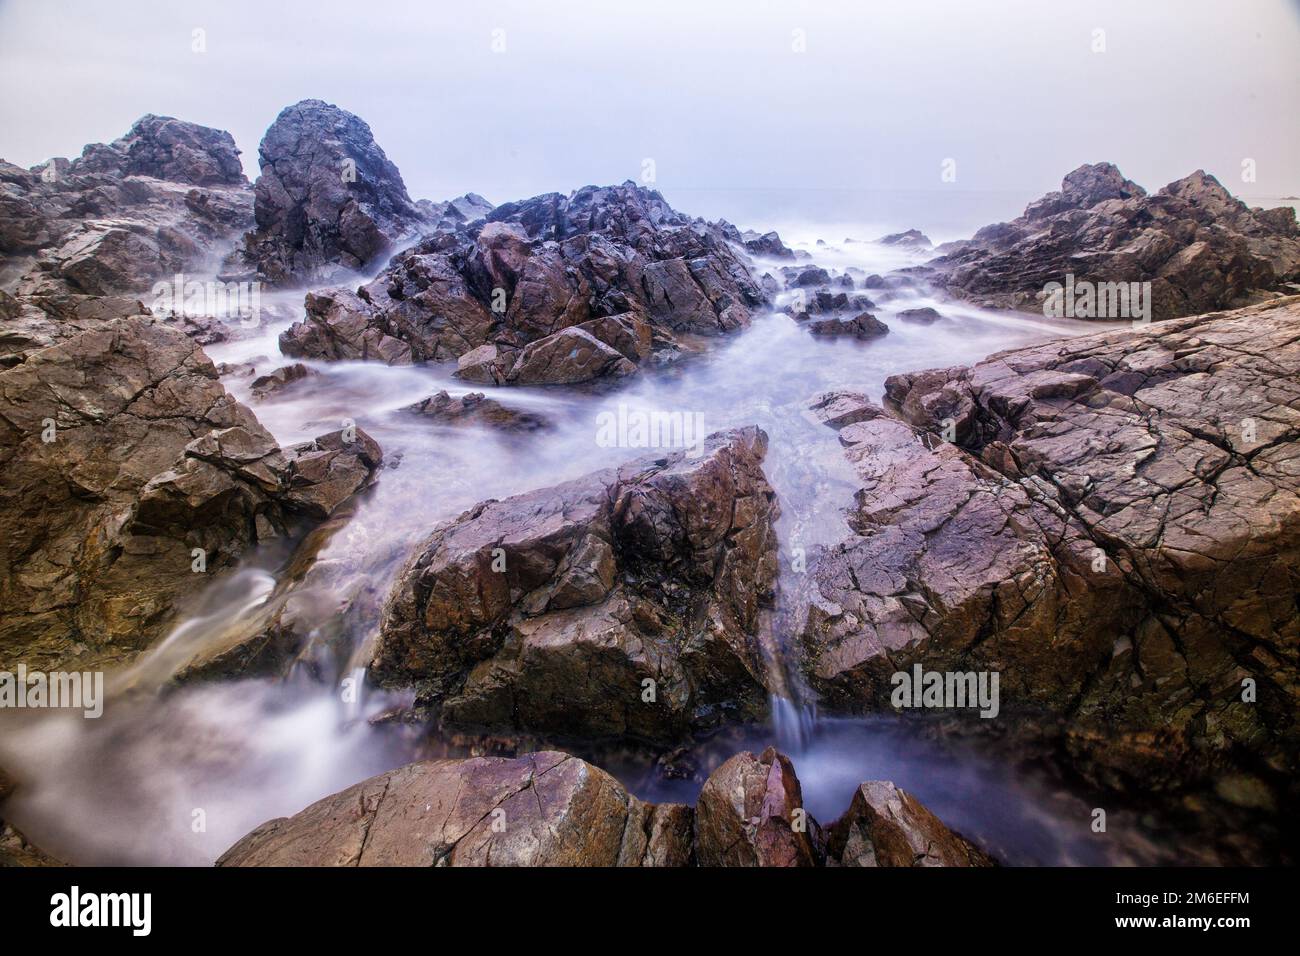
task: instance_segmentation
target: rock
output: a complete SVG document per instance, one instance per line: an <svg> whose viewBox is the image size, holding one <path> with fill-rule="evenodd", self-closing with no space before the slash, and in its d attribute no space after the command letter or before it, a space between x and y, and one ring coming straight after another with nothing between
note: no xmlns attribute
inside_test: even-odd
<svg viewBox="0 0 1300 956"><path fill-rule="evenodd" d="M830 862L842 866L869 867L983 867L996 865L990 856L949 829L911 794L887 781L871 781L862 784L855 792L848 812L827 829L827 855Z"/></svg>
<svg viewBox="0 0 1300 956"><path fill-rule="evenodd" d="M810 609L804 638L811 683L832 708L866 709L890 706L890 676L918 664L933 671L998 673L1002 712L1030 713L1048 735L1057 719L1074 769L1102 785L1154 789L1183 786L1246 760L1291 768L1300 750L1292 717L1300 690L1293 643L1299 620L1293 600L1300 563L1300 498L1296 468L1299 303L1295 298L1238 312L1173 320L1140 330L1104 333L1003 353L972 367L898 376L886 382L887 407L907 422L878 418L847 426L838 433L862 485L849 521L854 533L811 568L820 596ZM1259 703L1243 702L1243 680L1259 686Z"/></svg>
<svg viewBox="0 0 1300 956"><path fill-rule="evenodd" d="M166 117L148 115L136 122L126 136L110 144L92 144L76 161L54 160L29 172L0 161L0 259L18 279L14 289L17 299L51 311L64 311L49 301L73 295L145 294L155 279L206 264L252 219L252 198L231 134Z"/></svg>
<svg viewBox="0 0 1300 956"><path fill-rule="evenodd" d="M522 349L506 380L521 385L552 384L572 384L604 377L618 377L634 373L637 367L615 349L604 343L587 331L577 327L566 329L531 343Z"/></svg>
<svg viewBox="0 0 1300 956"><path fill-rule="evenodd" d="M376 143L368 125L353 114L319 100L304 100L283 110L265 134L259 148L260 175L255 185L256 230L247 237L245 255L265 280L274 284L329 282L347 272L368 267L425 222L421 212L411 200L397 168Z"/></svg>
<svg viewBox="0 0 1300 956"><path fill-rule="evenodd" d="M10 823L0 820L0 868L11 867L60 867L68 865L53 857L30 842L27 837Z"/></svg>
<svg viewBox="0 0 1300 956"><path fill-rule="evenodd" d="M217 861L218 866L684 866L690 861L690 809L676 805L648 805L629 794L614 778L581 759L559 752L540 752L513 759L487 757L414 763L367 780L316 803L292 817L268 821L240 840Z"/></svg>
<svg viewBox="0 0 1300 956"><path fill-rule="evenodd" d="M813 837L818 825L803 808L801 788L790 760L769 746L759 757L747 751L733 756L711 774L701 790L695 813L695 846L699 865L714 867L809 867L818 865L820 853Z"/></svg>
<svg viewBox="0 0 1300 956"><path fill-rule="evenodd" d="M547 427L548 422L543 416L507 406L478 392L470 393L455 400L444 390L409 407L410 411L439 424L458 426L463 425L482 426L512 431L530 431Z"/></svg>
<svg viewBox="0 0 1300 956"><path fill-rule="evenodd" d="M311 446L283 452L250 411L228 395L203 351L183 334L144 317L110 321L31 355L24 363L0 373L0 561L7 573L0 595L0 667L21 660L34 669L53 670L76 657L78 668L126 661L153 642L175 618L178 603L196 588L195 553L202 552L206 574L231 568L253 544L319 518L336 504L349 484L357 491L378 464L378 449L359 430L356 449Z"/></svg>
<svg viewBox="0 0 1300 956"><path fill-rule="evenodd" d="M98 173L148 177L196 186L246 186L247 182L233 137L229 133L172 118L148 114L136 122L125 136L106 147L87 147L81 159L71 165L69 173Z"/></svg>
<svg viewBox="0 0 1300 956"><path fill-rule="evenodd" d="M341 430L323 435L311 441L292 446L288 455L288 467L280 479L281 502L292 511L321 522L335 512L343 502L369 486L382 461L382 451L376 442L360 428Z"/></svg>
<svg viewBox="0 0 1300 956"><path fill-rule="evenodd" d="M459 360L472 353L459 372L468 381L497 384L507 381L557 383L573 370L557 369L557 378L548 377L555 363L548 358L540 367L544 378L533 378L534 358L573 341L574 327L604 343L635 366L655 351L676 351L675 333L720 334L746 326L767 297L721 225L688 218L669 207L658 193L628 183L617 187L581 189L567 197L552 194L494 208L485 222L435 234L394 258L388 269L357 291L308 298L306 318L281 335L281 349L288 355L329 359L377 357L390 363ZM520 350L556 335L565 336L535 349L520 379L507 377ZM600 374L629 370L595 346Z"/></svg>
<svg viewBox="0 0 1300 956"><path fill-rule="evenodd" d="M666 741L726 721L756 717L765 712L766 698L758 636L772 602L776 568L775 497L761 470L767 437L755 427L712 435L697 455L679 452L643 459L560 485L498 501L486 501L436 530L402 570L384 609L370 673L383 685L416 687L420 702L439 711L445 725Z"/></svg>
<svg viewBox="0 0 1300 956"><path fill-rule="evenodd" d="M743 245L750 254L756 256L775 259L794 259L794 253L782 241L778 233L773 231L761 235L754 231L748 230L741 234Z"/></svg>
<svg viewBox="0 0 1300 956"><path fill-rule="evenodd" d="M302 363L293 363L276 369L269 373L255 378L251 384L252 392L258 397L265 397L279 392L292 383L320 374Z"/></svg>
<svg viewBox="0 0 1300 956"><path fill-rule="evenodd" d="M930 249L933 245L927 236L915 229L904 232L892 234L882 237L878 242L884 245L899 246L917 249Z"/></svg>
<svg viewBox="0 0 1300 956"><path fill-rule="evenodd" d="M885 413L863 393L850 390L832 390L820 394L811 401L809 407L815 419L819 422L838 431L849 425L879 417Z"/></svg>
<svg viewBox="0 0 1300 956"><path fill-rule="evenodd" d="M914 324L929 325L941 320L942 316L936 309L929 307L902 310L897 314L897 318L902 321Z"/></svg>
<svg viewBox="0 0 1300 956"><path fill-rule="evenodd" d="M789 267L782 270L786 277L789 284L798 288L814 288L829 285L831 280L829 273L823 268L815 266L807 267Z"/></svg>
<svg viewBox="0 0 1300 956"><path fill-rule="evenodd" d="M1160 319L1202 313L1247 302L1262 290L1280 289L1300 276L1300 232L1289 206L1267 211L1249 208L1229 194L1217 180L1199 170L1151 195L1123 177L1112 164L1085 165L1067 175L1060 190L1030 204L1018 220L986 227L930 264L936 269L933 280L949 292L982 304L1042 312L1048 283L1066 284L1068 274L1077 283L1150 283L1149 318ZM1113 304L1107 309L1093 308L1079 318L1122 319L1138 317Z"/></svg>
<svg viewBox="0 0 1300 956"><path fill-rule="evenodd" d="M466 353L458 359L456 377L472 383L498 385L503 384L509 369L513 367L513 358L505 354L495 345L490 344L481 346Z"/></svg>
<svg viewBox="0 0 1300 956"><path fill-rule="evenodd" d="M869 312L863 312L851 319L845 320L835 318L813 321L808 327L811 334L819 336L852 336L859 339L873 339L889 333L888 327Z"/></svg>

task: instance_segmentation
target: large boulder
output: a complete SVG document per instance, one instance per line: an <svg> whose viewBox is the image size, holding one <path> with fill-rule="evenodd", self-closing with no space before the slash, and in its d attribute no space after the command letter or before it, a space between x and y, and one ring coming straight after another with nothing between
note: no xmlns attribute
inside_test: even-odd
<svg viewBox="0 0 1300 956"><path fill-rule="evenodd" d="M239 160L239 153L229 133L170 118L147 115L135 123L126 135L110 144L92 144L72 163L58 158L27 171L0 161L0 256L12 257L21 268L24 256L35 257L33 276L25 282L29 287L41 286L42 273L53 273L46 280L58 278L59 265L75 251L56 252L74 232L102 233L114 228L138 235L152 244L137 250L135 272L146 275L130 287L104 290L73 288L73 292L121 291L142 294L149 287L139 282L170 274L178 267L165 256L180 257L185 268L207 262L223 245L251 222L253 197ZM164 261L147 262L150 251L164 253Z"/></svg>
<svg viewBox="0 0 1300 956"><path fill-rule="evenodd" d="M821 557L813 569L819 594L808 612L804 641L811 682L836 708L867 709L891 707L892 676L910 669L1000 674L1001 713L1037 714L1036 727L1065 726L1064 745L1080 770L1107 785L1152 787L1181 784L1232 768L1239 754L1284 769L1297 765L1300 616L1292 599L1300 576L1300 472L1297 467L1300 302L1076 338L997 355L973 367L895 376L886 385L887 404L897 419L878 416L840 428L840 440L861 482L848 538Z"/></svg>
<svg viewBox="0 0 1300 956"><path fill-rule="evenodd" d="M1150 283L1151 319L1165 319L1246 304L1261 293L1300 279L1300 235L1293 208L1251 209L1230 194L1215 178L1199 170L1151 195L1124 176L1110 163L1083 166L1066 176L1061 189L1030 204L1019 219L982 228L970 241L957 244L933 264L932 281L956 295L984 304L1036 311L1042 309L1047 283L1066 284L1068 274L1078 283ZM1134 318L1130 315L1094 314L1080 318Z"/></svg>
<svg viewBox="0 0 1300 956"><path fill-rule="evenodd" d="M411 201L399 172L374 139L368 124L353 114L319 100L305 100L284 109L265 134L259 148L260 175L255 186L256 230L246 238L246 256L264 279L275 284L322 282L371 264L424 223L426 214Z"/></svg>
<svg viewBox="0 0 1300 956"><path fill-rule="evenodd" d="M649 356L653 348L673 348L675 333L719 334L744 327L766 299L743 254L721 226L686 217L672 209L658 193L628 183L617 187L587 187L567 197L552 194L494 208L483 222L435 234L395 258L387 270L355 292L341 290L308 298L306 318L280 336L285 354L328 359L377 358L391 364L453 360L489 347L500 357L499 368L487 373L476 360L473 380L554 384L574 381L574 372L563 363L534 361L539 350L561 354L577 328L600 343L587 351L610 358L581 373L624 374ZM531 344L535 348L513 379L509 373Z"/></svg>
<svg viewBox="0 0 1300 956"><path fill-rule="evenodd" d="M576 757L556 752L539 752L513 759L495 757L419 762L373 777L316 803L292 817L267 821L234 845L217 862L218 866L682 866L691 860L691 811L687 806L644 804L607 773Z"/></svg>
<svg viewBox="0 0 1300 956"><path fill-rule="evenodd" d="M812 867L822 862L816 821L804 810L801 788L790 759L769 746L759 757L747 751L731 757L709 776L700 793L695 816L696 853L700 865L726 867Z"/></svg>
<svg viewBox="0 0 1300 956"><path fill-rule="evenodd" d="M380 450L363 432L350 429L283 451L249 411L225 391L211 362L191 339L146 317L110 321L29 356L26 362L0 373L0 637L5 667L23 659L31 668L51 669L73 658L104 663L125 661L150 644L174 618L179 604L205 576L233 566L250 547L324 519L346 498L368 485L379 462Z"/></svg>
<svg viewBox="0 0 1300 956"><path fill-rule="evenodd" d="M416 687L421 702L440 711L443 721L454 725L668 741L724 721L758 717L766 708L760 636L775 584L777 502L761 470L767 436L754 427L712 435L699 451L649 458L502 501L486 501L436 530L402 571L385 607L370 672L383 684Z"/></svg>
<svg viewBox="0 0 1300 956"><path fill-rule="evenodd" d="M167 117L148 114L136 122L125 136L106 146L88 146L82 157L70 166L72 174L93 172L148 177L201 187L247 185L236 145L230 133Z"/></svg>
<svg viewBox="0 0 1300 956"><path fill-rule="evenodd" d="M994 860L973 844L949 829L911 794L888 781L868 781L857 787L847 814L827 828L827 856L829 865L860 867L985 867L995 865Z"/></svg>

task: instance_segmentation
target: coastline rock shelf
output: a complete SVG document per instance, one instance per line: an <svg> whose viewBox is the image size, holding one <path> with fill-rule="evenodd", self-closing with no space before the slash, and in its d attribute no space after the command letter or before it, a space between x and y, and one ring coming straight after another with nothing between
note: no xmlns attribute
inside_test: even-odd
<svg viewBox="0 0 1300 956"><path fill-rule="evenodd" d="M581 189L567 197L554 194L496 207L481 221L440 232L398 256L379 277L355 291L339 289L308 296L306 318L281 335L281 348L288 355L329 360L367 358L392 364L459 359L461 377L475 383L567 384L629 373L650 357L680 350L675 334L715 335L745 327L767 300L742 251L736 251L727 228L678 214L655 192L627 183L619 187Z"/></svg>
<svg viewBox="0 0 1300 956"><path fill-rule="evenodd" d="M838 432L861 486L849 520L854 534L822 556L813 571L819 590L802 637L812 685L834 708L887 708L891 673L918 665L935 670L1000 672L1002 708L1023 709L1027 727L1065 721L1065 745L1076 767L1104 784L1155 788L1183 784L1246 758L1276 773L1294 773L1300 740L1297 735L1300 565L1300 297L1265 306L1165 322L1140 330L1089 335L993 356L975 366L894 376L885 385L890 416L864 403L862 419Z"/></svg>
<svg viewBox="0 0 1300 956"><path fill-rule="evenodd" d="M1150 282L1153 319L1166 319L1248 304L1257 292L1300 281L1300 232L1292 206L1253 210L1231 195L1216 179L1200 169L1152 194L1123 176L1112 163L1081 166L1066 176L1061 189L1030 204L1020 218L980 229L972 239L938 249L946 254L922 268L933 282L953 295L991 306L1040 311L1046 283L1065 283L1067 274L1098 283Z"/></svg>
<svg viewBox="0 0 1300 956"><path fill-rule="evenodd" d="M145 115L121 138L26 170L0 160L0 671L110 671L114 682L102 726L31 739L43 715L0 713L0 791L1 862L58 862L26 838L137 800L162 820L197 775L220 773L228 814L199 863L263 818L332 795L260 825L220 856L221 866L989 866L1025 858L937 784L932 790L888 733L988 760L1016 784L960 797L1051 801L1116 799L1194 844L1217 808L1232 806L1204 860L1293 860L1292 834L1300 742L1300 238L1293 208L1250 209L1201 170L1150 194L1107 163L1079 167L1017 218L936 248L919 231L791 249L779 235L689 216L632 181L494 205L475 193L440 202L414 199L365 121L332 104L309 99L285 108L264 135L251 184L231 134L168 117ZM1150 284L1151 323L1121 329L1042 321L1046 287L1075 281ZM894 678L915 671L997 676L996 722L969 712L901 713ZM270 800L257 761L268 716L316 734L303 760L332 771ZM618 402L617 420L681 405L698 441L604 441L590 425ZM152 293L174 281L267 288L260 325ZM60 803L73 769L30 781L48 760L94 764L96 796ZM814 745L846 725L872 742L871 761ZM1024 786L1036 760L1064 795ZM144 738L155 762L112 761ZM888 778L921 792L965 837ZM160 795L137 767L162 768Z"/></svg>
<svg viewBox="0 0 1300 956"><path fill-rule="evenodd" d="M802 806L800 786L790 759L770 748L761 755L739 753L711 775L696 809L679 804L645 804L599 768L563 752L538 752L515 758L478 758L417 763L377 776L318 802L292 817L267 821L230 848L217 862L218 866L516 866L724 867L795 866L911 867L996 865L990 856L949 829L911 795L886 781L870 781L857 788L849 812L828 828L829 838Z"/></svg>

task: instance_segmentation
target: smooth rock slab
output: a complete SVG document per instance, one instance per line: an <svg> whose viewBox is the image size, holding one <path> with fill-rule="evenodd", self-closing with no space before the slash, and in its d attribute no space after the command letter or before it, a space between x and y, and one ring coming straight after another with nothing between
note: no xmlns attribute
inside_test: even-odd
<svg viewBox="0 0 1300 956"><path fill-rule="evenodd" d="M369 779L318 802L290 818L271 820L250 833L217 860L217 866L680 866L691 858L690 809L677 805L648 805L631 796L612 776L578 758L559 752L541 752L514 759L492 757L415 763Z"/></svg>

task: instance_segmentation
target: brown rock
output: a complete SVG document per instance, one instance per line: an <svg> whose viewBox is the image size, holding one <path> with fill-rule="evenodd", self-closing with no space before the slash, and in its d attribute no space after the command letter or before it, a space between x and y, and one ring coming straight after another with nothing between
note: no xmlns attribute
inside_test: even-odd
<svg viewBox="0 0 1300 956"><path fill-rule="evenodd" d="M886 781L871 781L862 784L855 792L849 811L827 829L827 860L841 866L870 867L984 867L996 865L990 856L949 829L911 794Z"/></svg>
<svg viewBox="0 0 1300 956"><path fill-rule="evenodd" d="M710 775L701 791L696 810L695 832L696 852L700 865L728 867L817 866L819 855L813 837L817 823L803 810L801 789L790 760L769 746L758 758L748 751L733 756Z"/></svg>
<svg viewBox="0 0 1300 956"><path fill-rule="evenodd" d="M699 457L680 453L639 461L550 488L480 505L436 531L403 570L385 608L371 672L385 684L416 686L423 702L440 708L444 722L478 727L673 740L694 729L762 714L766 705L757 637L775 582L775 498L760 469L767 438L756 428L711 435Z"/></svg>
<svg viewBox="0 0 1300 956"><path fill-rule="evenodd" d="M840 707L887 706L889 675L919 663L932 670L999 672L1003 711L1027 708L1060 717L1076 768L1109 785L1176 786L1233 765L1237 751L1280 766L1294 765L1297 689L1294 593L1300 566L1300 496L1295 469L1300 365L1295 334L1300 312L1294 299L1223 315L1173 320L1140 330L1103 333L1000 354L973 367L898 376L886 385L889 407L921 429L883 418L848 426L839 433L862 484L850 523L855 533L814 568L821 601L812 608L805 637L813 685ZM1257 704L1243 701L1243 681L1250 677L1260 689ZM959 445L939 440L955 418Z"/></svg>
<svg viewBox="0 0 1300 956"><path fill-rule="evenodd" d="M564 753L543 752L512 759L494 757L420 762L374 777L320 801L292 817L268 821L241 840L218 860L217 866L682 866L690 860L690 809L682 806L642 804L604 771Z"/></svg>
<svg viewBox="0 0 1300 956"><path fill-rule="evenodd" d="M49 670L79 655L79 663L124 661L151 643L174 618L178 602L195 588L194 551L202 551L206 573L228 569L255 543L301 521L315 521L370 479L379 451L361 432L357 451L309 446L284 453L251 413L227 394L203 351L185 335L145 318L111 321L30 356L25 363L0 373L0 563L6 570L0 592L0 643L10 663L22 659L31 667Z"/></svg>
<svg viewBox="0 0 1300 956"><path fill-rule="evenodd" d="M530 431L546 427L548 423L544 417L528 411L507 406L478 392L469 393L455 400L444 390L409 407L410 411L437 424L459 426L464 425L483 426L512 431Z"/></svg>

